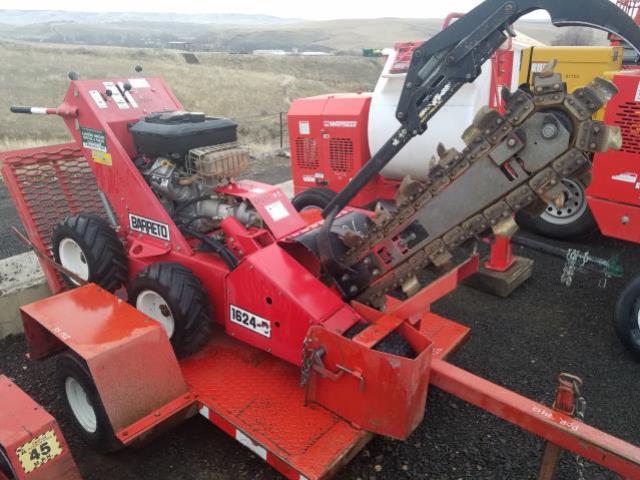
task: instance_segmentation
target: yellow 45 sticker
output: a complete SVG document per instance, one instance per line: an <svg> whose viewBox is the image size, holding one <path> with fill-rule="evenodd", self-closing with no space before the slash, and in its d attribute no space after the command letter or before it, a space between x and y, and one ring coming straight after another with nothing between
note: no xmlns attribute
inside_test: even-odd
<svg viewBox="0 0 640 480"><path fill-rule="evenodd" d="M33 471L62 453L62 449L56 436L54 431L50 430L17 448L16 452L19 460L25 473L29 473Z"/></svg>

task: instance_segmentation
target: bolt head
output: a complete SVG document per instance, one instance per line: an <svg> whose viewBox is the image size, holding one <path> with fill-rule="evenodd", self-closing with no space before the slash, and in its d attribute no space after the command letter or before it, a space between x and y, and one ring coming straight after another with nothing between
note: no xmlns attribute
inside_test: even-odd
<svg viewBox="0 0 640 480"><path fill-rule="evenodd" d="M543 125L542 130L542 134L543 138L547 139L551 139L555 138L558 134L559 130L558 126L552 123L547 123Z"/></svg>

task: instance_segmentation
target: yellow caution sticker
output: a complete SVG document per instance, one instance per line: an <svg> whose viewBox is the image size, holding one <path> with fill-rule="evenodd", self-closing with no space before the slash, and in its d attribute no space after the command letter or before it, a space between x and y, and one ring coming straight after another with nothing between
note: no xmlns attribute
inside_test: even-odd
<svg viewBox="0 0 640 480"><path fill-rule="evenodd" d="M112 166L112 158L110 154L109 153L98 150L92 150L92 157L94 161L95 162L104 165L108 166Z"/></svg>
<svg viewBox="0 0 640 480"><path fill-rule="evenodd" d="M53 429L45 433L35 438L16 449L16 453L25 473L29 473L40 467L62 453L62 449Z"/></svg>

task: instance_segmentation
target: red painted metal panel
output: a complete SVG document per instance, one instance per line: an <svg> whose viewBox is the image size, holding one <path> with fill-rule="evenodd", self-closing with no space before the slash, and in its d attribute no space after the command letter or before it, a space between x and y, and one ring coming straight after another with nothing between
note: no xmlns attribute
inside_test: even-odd
<svg viewBox="0 0 640 480"><path fill-rule="evenodd" d="M597 222L601 232L605 235L610 237L633 242L640 243L640 207L603 200L601 199L589 198L589 206Z"/></svg>
<svg viewBox="0 0 640 480"><path fill-rule="evenodd" d="M307 401L320 404L364 429L398 439L406 439L420 423L424 417L432 349L431 341L411 327L397 330L412 347L416 354L414 358L401 357L374 350L320 327L311 327L305 349L314 359L313 369L307 385Z"/></svg>
<svg viewBox="0 0 640 480"><path fill-rule="evenodd" d="M249 447L288 478L299 480L301 475L310 480L329 478L370 440L370 434L351 425L321 406L304 404L304 392L300 385L300 369L226 336L217 336L199 355L181 361L182 371L191 391L205 408L200 409L201 413L227 433ZM237 431L252 441L248 443Z"/></svg>
<svg viewBox="0 0 640 480"><path fill-rule="evenodd" d="M300 365L302 346L310 325L329 322L334 329L344 331L358 321L358 317L352 310L350 314L336 316L345 305L337 293L321 282L275 243L253 254L244 261L228 276L226 289L229 307L225 311L227 333L249 344L265 350L292 363ZM264 329L252 330L250 325L243 325L230 319L230 308L236 307L251 314L256 318L269 322L268 332Z"/></svg>
<svg viewBox="0 0 640 480"><path fill-rule="evenodd" d="M608 103L604 119L606 123L620 126L623 139L623 145L620 151L614 150L604 153L597 153L594 158L592 173L592 182L587 191L590 208L602 233L615 238L640 243L640 96L640 70L625 70L614 75L613 80L620 92Z"/></svg>
<svg viewBox="0 0 640 480"><path fill-rule="evenodd" d="M15 478L19 480L80 480L81 478L66 442L54 418L4 375L0 375L0 447L11 464ZM0 470L0 478L5 477Z"/></svg>
<svg viewBox="0 0 640 480"><path fill-rule="evenodd" d="M31 325L36 323L79 355L86 361L114 430L118 432L145 417L154 411L163 414L153 418L156 425L180 409L160 409L165 405L181 397L185 408L191 401L183 397L188 393L175 356L166 334L160 325L125 302L92 283L82 287L47 298L21 308L30 347L40 344L32 338L34 330ZM32 357L38 358L49 352L32 351ZM137 428L137 432L142 433L148 430Z"/></svg>

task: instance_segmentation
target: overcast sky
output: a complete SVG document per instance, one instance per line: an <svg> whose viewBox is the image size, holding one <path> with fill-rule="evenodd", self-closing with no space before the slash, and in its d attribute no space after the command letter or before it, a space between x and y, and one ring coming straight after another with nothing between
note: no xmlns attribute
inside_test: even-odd
<svg viewBox="0 0 640 480"><path fill-rule="evenodd" d="M225 13L266 14L280 17L299 18L315 20L342 18L367 18L390 17L419 18L440 18L453 11L466 12L478 4L481 0L403 0L394 2L375 0L362 1L338 0L305 1L295 0L190 0L140 0L134 1L126 0L90 1L80 2L76 0L1 0L0 7L6 9L95 11L144 12L173 12L178 11L186 13Z"/></svg>

